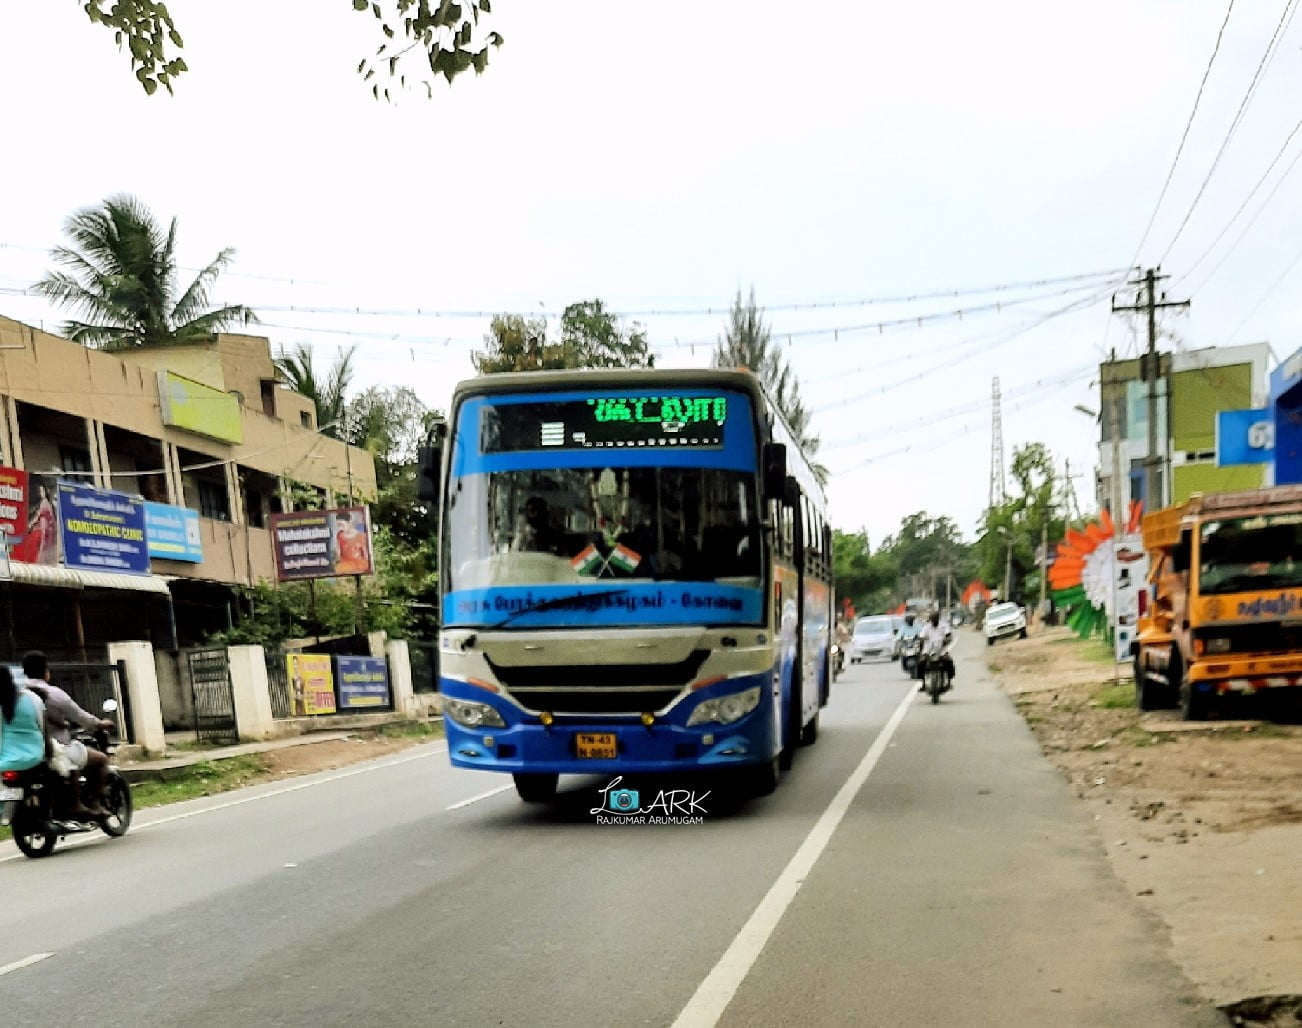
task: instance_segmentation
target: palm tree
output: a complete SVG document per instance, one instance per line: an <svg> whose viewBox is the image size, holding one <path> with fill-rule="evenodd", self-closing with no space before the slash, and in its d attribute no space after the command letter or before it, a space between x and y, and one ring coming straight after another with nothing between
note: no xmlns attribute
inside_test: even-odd
<svg viewBox="0 0 1302 1028"><path fill-rule="evenodd" d="M826 485L830 474L826 467L813 461L820 447L820 438L811 432L811 413L804 405L796 376L778 347L773 344L770 330L759 311L753 289L744 303L739 289L723 336L719 339L712 358L712 365L717 368L747 368L756 374L765 385L811 463L820 484Z"/></svg>
<svg viewBox="0 0 1302 1028"><path fill-rule="evenodd" d="M33 286L34 291L86 320L68 321L62 333L74 342L110 351L201 343L227 328L258 320L248 306L231 305L209 310L210 292L217 278L235 254L232 248L223 249L178 297L175 251L177 224L173 217L165 234L147 208L135 197L123 194L108 198L100 207L82 209L69 218L64 228L71 244L51 251L53 260L67 270L52 271Z"/></svg>
<svg viewBox="0 0 1302 1028"><path fill-rule="evenodd" d="M341 351L328 372L319 372L315 365L313 351L300 342L291 353L282 349L274 360L277 371L294 391L312 400L315 406L318 430L334 438L355 442L345 430L345 418L347 410L346 394L353 375L352 360L357 346Z"/></svg>

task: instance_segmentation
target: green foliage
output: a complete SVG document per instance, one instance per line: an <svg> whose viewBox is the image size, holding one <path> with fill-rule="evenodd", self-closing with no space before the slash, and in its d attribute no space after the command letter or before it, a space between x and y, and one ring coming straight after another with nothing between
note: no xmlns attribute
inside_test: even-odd
<svg viewBox="0 0 1302 1028"><path fill-rule="evenodd" d="M1046 527L1049 544L1059 541L1065 533L1066 522L1055 513L1054 493L1058 483L1051 454L1044 444L1036 442L1014 449L1011 471L1014 487L1005 503L988 509L984 514L977 548L980 562L979 571L982 579L998 592L1002 592L1011 549L1012 579L1010 593L1024 602L1039 593L1039 569L1034 557Z"/></svg>
<svg viewBox="0 0 1302 1028"><path fill-rule="evenodd" d="M318 431L335 439L345 439L346 392L353 376L352 360L357 346L341 351L328 371L321 371L315 366L313 350L305 344L298 344L293 351L280 350L274 360L277 371L288 386L294 391L312 400L315 408Z"/></svg>
<svg viewBox="0 0 1302 1028"><path fill-rule="evenodd" d="M627 329L599 298L570 304L562 314L559 341L549 341L546 318L526 318L517 314L498 315L492 319L484 350L471 353L472 363L478 373L508 372L586 368L653 367L653 361L644 327L635 322Z"/></svg>
<svg viewBox="0 0 1302 1028"><path fill-rule="evenodd" d="M431 78L443 77L448 83L467 69L481 75L487 65L491 48L502 46L503 36L480 23L483 16L491 14L491 0L351 0L351 8L379 22L378 29L382 42L373 57L365 58L357 65L358 74L371 85L373 96L391 99L390 86L371 81L381 74L405 88L408 75L398 69L409 52L428 67L429 78L422 72L419 80L432 97ZM172 52L184 47L166 3L154 0L85 0L83 7L91 22L113 30L116 45L127 50L134 74L148 95L153 95L161 85L170 93L174 79L188 70L185 60ZM310 39L310 25L305 27L305 38Z"/></svg>
<svg viewBox="0 0 1302 1028"><path fill-rule="evenodd" d="M1108 683L1095 694L1095 701L1099 707L1109 709L1132 709L1136 706L1135 688L1133 682L1127 682L1119 684Z"/></svg>
<svg viewBox="0 0 1302 1028"><path fill-rule="evenodd" d="M218 276L234 256L234 249L226 248L178 295L175 247L178 223L173 218L165 234L150 212L137 198L124 194L109 197L101 206L77 211L64 225L71 245L58 247L50 254L54 262L68 270L52 271L33 286L33 291L85 319L66 322L61 331L69 340L110 351L204 343L219 331L258 320L250 308L236 304L208 310L210 294Z"/></svg>
<svg viewBox="0 0 1302 1028"><path fill-rule="evenodd" d="M849 533L834 529L833 541L835 584L839 610L841 601L848 598L858 613L868 613L882 610L890 607L897 574L897 567L893 555L883 552L873 555L866 532Z"/></svg>
<svg viewBox="0 0 1302 1028"><path fill-rule="evenodd" d="M771 332L758 308L753 287L746 302L738 289L723 336L719 338L711 362L714 368L745 368L755 373L765 385L808 459L814 462L822 441L811 430L811 412L804 406L797 377L777 345L773 343ZM815 462L814 469L821 484L827 483L830 472L822 465Z"/></svg>

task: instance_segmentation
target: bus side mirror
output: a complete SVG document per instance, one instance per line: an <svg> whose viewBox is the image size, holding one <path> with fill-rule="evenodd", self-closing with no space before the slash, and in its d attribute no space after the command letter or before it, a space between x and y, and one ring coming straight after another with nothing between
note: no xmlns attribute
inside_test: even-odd
<svg viewBox="0 0 1302 1028"><path fill-rule="evenodd" d="M762 465L762 484L765 498L769 500L785 500L787 470L786 447L780 443L768 442L763 445L761 457Z"/></svg>
<svg viewBox="0 0 1302 1028"><path fill-rule="evenodd" d="M1183 531L1179 543L1172 552L1172 567L1175 572L1182 573L1189 570L1191 553L1191 539L1189 531Z"/></svg>
<svg viewBox="0 0 1302 1028"><path fill-rule="evenodd" d="M418 448L417 486L417 499L433 511L438 510L439 500L439 490L442 461L442 447L438 445L425 445Z"/></svg>
<svg viewBox="0 0 1302 1028"><path fill-rule="evenodd" d="M800 487L795 477L788 475L785 479L785 487L783 492L784 502L789 506L794 508L799 504L801 496Z"/></svg>

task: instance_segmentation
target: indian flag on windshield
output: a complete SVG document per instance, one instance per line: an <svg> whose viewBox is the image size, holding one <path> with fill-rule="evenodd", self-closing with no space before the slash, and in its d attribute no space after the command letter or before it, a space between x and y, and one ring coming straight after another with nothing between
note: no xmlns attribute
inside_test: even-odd
<svg viewBox="0 0 1302 1028"><path fill-rule="evenodd" d="M582 575L591 575L604 565L604 561L596 547L590 542L581 552L571 559L570 563L576 573Z"/></svg>
<svg viewBox="0 0 1302 1028"><path fill-rule="evenodd" d="M619 544L614 549L607 560L610 565L630 574L641 562L642 556L623 544Z"/></svg>

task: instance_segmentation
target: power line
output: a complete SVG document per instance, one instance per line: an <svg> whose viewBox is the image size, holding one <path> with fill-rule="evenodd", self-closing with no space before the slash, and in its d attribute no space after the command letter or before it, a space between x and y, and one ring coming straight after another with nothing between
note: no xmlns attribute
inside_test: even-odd
<svg viewBox="0 0 1302 1028"><path fill-rule="evenodd" d="M1270 163L1232 216L1206 249L1180 277L1177 282L1182 281L1191 275L1211 253L1242 214L1277 164L1294 138L1302 128L1302 119L1300 119L1288 135ZM1296 162L1296 157L1287 170L1291 171Z"/></svg>
<svg viewBox="0 0 1302 1028"><path fill-rule="evenodd" d="M1283 33L1291 22L1298 0L1286 0L1285 7L1239 107L1203 181L1170 242L1159 259L1158 264L1164 262L1182 235L1233 138L1255 94L1265 70L1274 57Z"/></svg>
<svg viewBox="0 0 1302 1028"><path fill-rule="evenodd" d="M1233 341L1242 330L1246 326L1294 268L1302 261L1302 251L1301 249L1279 276L1261 296L1245 317L1227 338L1227 342Z"/></svg>
<svg viewBox="0 0 1302 1028"><path fill-rule="evenodd" d="M1218 32L1212 52L1202 76L1190 113L1179 142L1178 146L1155 205L1130 263L1135 264L1149 236L1168 191L1194 121L1209 76L1222 42L1224 33L1234 7L1235 0L1229 0L1225 16Z"/></svg>

